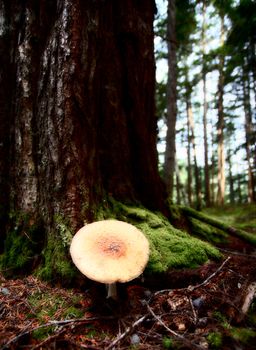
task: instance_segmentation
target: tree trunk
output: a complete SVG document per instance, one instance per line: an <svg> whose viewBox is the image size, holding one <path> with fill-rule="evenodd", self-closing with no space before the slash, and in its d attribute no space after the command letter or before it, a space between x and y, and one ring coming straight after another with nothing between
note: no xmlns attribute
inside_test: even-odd
<svg viewBox="0 0 256 350"><path fill-rule="evenodd" d="M120 2L106 1L99 5L93 1L71 0L57 1L15 1L1 0L0 4L3 14L0 47L1 52L0 135L0 158L1 224L7 224L7 218L11 212L13 217L19 215L20 228L15 234L25 237L30 231L40 236L40 250L45 247L45 259L53 259L57 252L57 242L70 231L74 232L86 222L91 221L96 217L99 206L103 204L105 196L111 196L119 200L138 202L149 208L165 211L165 193L158 173L156 143L156 122L154 106L154 78L153 21L155 8L154 1L142 1L128 0ZM36 222L41 222L39 231L34 227ZM1 242L6 234L1 229ZM56 273L65 267L62 263L59 269Z"/></svg>
<svg viewBox="0 0 256 350"><path fill-rule="evenodd" d="M236 203L235 202L234 186L234 182L232 168L232 163L231 148L229 147L227 154L227 161L228 165L229 179L228 178L229 186L229 202L232 204Z"/></svg>
<svg viewBox="0 0 256 350"><path fill-rule="evenodd" d="M180 205L181 203L181 183L180 179L179 168L177 162L176 163L175 169L176 181L176 190L177 200L177 204Z"/></svg>
<svg viewBox="0 0 256 350"><path fill-rule="evenodd" d="M202 36L202 43L203 65L202 71L203 83L203 124L204 146L204 177L205 203L207 207L210 206L210 178L209 173L208 152L208 143L207 120L207 113L208 107L207 96L206 75L207 75L205 59L205 50L206 42L205 44L206 32L206 1L203 1L203 13Z"/></svg>
<svg viewBox="0 0 256 350"><path fill-rule="evenodd" d="M252 36L248 50L250 51L251 62L252 72L252 78L253 82L252 82L254 98L254 107L256 111L256 43L255 36ZM256 114L254 117L254 121L256 124Z"/></svg>
<svg viewBox="0 0 256 350"><path fill-rule="evenodd" d="M202 202L201 187L201 183L199 169L197 163L196 146L195 142L194 129L194 121L192 109L190 100L188 100L187 103L187 117L191 134L191 141L193 149L194 169L195 182L196 202L196 207L199 211L202 207Z"/></svg>
<svg viewBox="0 0 256 350"><path fill-rule="evenodd" d="M189 120L188 115L189 117L189 113L187 111L187 163L188 161L187 170L187 190L188 202L191 207L193 201L192 192L192 175L191 156L191 133ZM188 106L188 101L187 104Z"/></svg>
<svg viewBox="0 0 256 350"><path fill-rule="evenodd" d="M219 64L219 70L218 93L218 118L217 129L218 151L218 188L217 201L219 205L223 205L225 198L225 166L224 143L224 113L223 106L224 84L224 71L223 73L224 65L224 56L220 53ZM221 19L221 39L220 41L221 47L224 43L224 16Z"/></svg>
<svg viewBox="0 0 256 350"><path fill-rule="evenodd" d="M211 131L212 129L211 136L211 150L212 148L211 155L211 173L210 171L211 177L211 192L210 190L211 196L211 204L214 205L215 203L215 192L216 192L215 188L216 168L216 161L214 145L215 145L214 139L215 137L214 132L214 128L212 124L211 126Z"/></svg>
<svg viewBox="0 0 256 350"><path fill-rule="evenodd" d="M170 199L172 199L173 191L173 184L175 169L175 148L176 126L176 118L177 110L176 106L177 96L176 88L177 84L176 52L177 44L176 40L175 21L175 0L168 0L168 11L167 30L168 52L168 70L167 93L167 126L166 145L164 165L164 174L163 172L164 179Z"/></svg>
<svg viewBox="0 0 256 350"><path fill-rule="evenodd" d="M244 123L245 129L245 146L246 156L248 171L248 202L251 203L256 201L255 179L254 178L253 169L255 160L253 156L252 146L253 132L252 115L250 99L250 89L247 75L244 67L243 78L243 100L245 119Z"/></svg>
<svg viewBox="0 0 256 350"><path fill-rule="evenodd" d="M10 43L13 41L13 35L7 33L6 26L8 25L6 17L7 17L8 8L5 9L4 4L0 2L0 12L2 13L1 17L2 32L0 35L0 65L1 69L0 80L0 121L0 218L1 232L5 231L8 219L9 207L9 195L10 193L8 179L9 175L10 161L9 153L10 143L10 135L11 121L10 119L11 103L6 97L11 95L12 89L11 81L13 80L14 70L13 59L7 54ZM3 247L0 244L0 253Z"/></svg>
<svg viewBox="0 0 256 350"><path fill-rule="evenodd" d="M187 118L187 190L188 202L189 206L192 206L193 201L192 186L192 177L191 146L192 141L191 132L191 117L192 109L190 112L191 106L191 101L190 103L191 96L190 87L188 79L188 72L186 69L186 76L185 74L186 84L186 92L185 96L186 100L186 106L187 112L186 110Z"/></svg>
<svg viewBox="0 0 256 350"><path fill-rule="evenodd" d="M242 188L242 176L243 175L239 174L237 176L237 187L238 197L238 201L240 204L243 203Z"/></svg>

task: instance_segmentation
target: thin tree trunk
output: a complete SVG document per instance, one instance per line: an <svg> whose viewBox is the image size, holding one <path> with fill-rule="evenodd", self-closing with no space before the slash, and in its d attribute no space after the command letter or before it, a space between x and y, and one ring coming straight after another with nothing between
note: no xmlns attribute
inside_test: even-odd
<svg viewBox="0 0 256 350"><path fill-rule="evenodd" d="M176 103L177 98L176 87L177 83L176 60L176 47L177 49L175 26L175 0L169 0L168 3L167 37L168 51L168 70L167 93L167 126L166 145L164 165L164 174L163 172L164 179L170 199L172 199L173 191L173 181L175 169L175 148L176 126L176 116L177 112Z"/></svg>
<svg viewBox="0 0 256 350"><path fill-rule="evenodd" d="M238 196L239 200L238 200L240 204L243 203L242 192L241 176L239 173L237 176L237 186Z"/></svg>
<svg viewBox="0 0 256 350"><path fill-rule="evenodd" d="M191 133L190 118L189 120L190 113L189 109L191 106L191 85L189 81L188 70L189 72L189 68L186 64L185 77L185 92L186 106L187 112L186 110L187 118L187 192L188 202L189 206L192 206L193 201L192 184L192 171L191 152Z"/></svg>
<svg viewBox="0 0 256 350"><path fill-rule="evenodd" d="M175 169L176 179L176 188L177 200L177 204L180 205L181 203L181 183L180 179L179 168L177 162L176 163Z"/></svg>
<svg viewBox="0 0 256 350"><path fill-rule="evenodd" d="M229 175L229 200L231 204L233 204L235 203L234 188L234 182L232 168L232 164L231 149L229 148L228 150L227 159Z"/></svg>
<svg viewBox="0 0 256 350"><path fill-rule="evenodd" d="M246 141L245 144L246 156L248 171L248 202L251 203L256 201L255 185L255 181L253 171L253 165L255 160L253 158L251 152L252 147L251 143L253 126L252 125L252 116L250 98L250 91L247 75L244 67L243 86L243 100L245 119L244 126L245 124L245 137Z"/></svg>
<svg viewBox="0 0 256 350"><path fill-rule="evenodd" d="M192 191L192 175L191 156L191 134L189 116L189 111L187 111L187 163L188 161L187 168L187 190L188 202L190 206L191 206L193 202ZM188 100L186 103L188 109L189 104Z"/></svg>
<svg viewBox="0 0 256 350"><path fill-rule="evenodd" d="M215 172L216 174L215 170L216 166L215 165L215 155L214 148L215 144L214 139L214 128L212 124L211 130L212 128L211 137L211 146L212 150L211 157L211 204L214 205L215 203Z"/></svg>
<svg viewBox="0 0 256 350"><path fill-rule="evenodd" d="M223 71L224 65L224 56L220 53L219 64L219 70L218 93L218 119L217 128L218 150L218 190L217 201L219 205L223 205L225 200L225 166L224 143L224 113L223 106L224 84L224 75ZM224 19L222 16L221 21L221 38L220 43L222 47L224 40Z"/></svg>
<svg viewBox="0 0 256 350"><path fill-rule="evenodd" d="M252 76L253 80L253 84L254 102L254 107L256 111L256 43L255 36L250 42L250 49L249 47L251 58ZM255 119L254 121L256 124L256 112L254 118Z"/></svg>
<svg viewBox="0 0 256 350"><path fill-rule="evenodd" d="M202 204L201 183L199 169L197 163L196 146L195 142L194 127L194 121L192 109L191 105L191 101L189 99L187 106L187 116L191 133L191 141L193 150L194 168L195 183L196 201L196 207L199 211L201 209L202 205Z"/></svg>
<svg viewBox="0 0 256 350"><path fill-rule="evenodd" d="M210 206L210 178L209 173L208 152L208 142L207 119L207 111L208 107L207 96L206 75L207 75L204 54L205 56L205 49L206 43L205 45L206 33L206 1L203 1L203 13L202 36L202 43L203 65L202 73L203 81L203 124L204 146L204 177L205 203L207 207Z"/></svg>

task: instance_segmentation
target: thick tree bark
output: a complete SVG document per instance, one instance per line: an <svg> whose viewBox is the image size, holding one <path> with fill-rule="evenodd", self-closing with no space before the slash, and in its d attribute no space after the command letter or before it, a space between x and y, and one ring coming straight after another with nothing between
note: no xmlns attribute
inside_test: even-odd
<svg viewBox="0 0 256 350"><path fill-rule="evenodd" d="M3 30L0 35L1 65L0 122L0 162L1 220L5 223L10 211L29 214L31 226L39 217L43 224L46 240L56 232L56 219L63 218L73 232L85 223L94 219L97 208L103 201L105 196L111 196L119 200L142 203L149 208L165 211L164 191L157 169L156 133L157 129L154 106L154 82L155 77L153 39L153 22L155 7L154 1L143 1L127 0L122 2L111 0L100 3L80 0L48 1L15 1L1 0Z"/></svg>
<svg viewBox="0 0 256 350"><path fill-rule="evenodd" d="M173 185L175 169L175 155L176 121L177 109L176 105L177 101L177 94L176 90L177 82L176 54L177 43L176 40L175 19L176 15L175 13L176 9L175 4L175 0L169 0L168 3L167 38L168 43L168 70L167 93L167 125L166 146L164 164L164 174L163 172L164 179L170 199L172 199L173 191Z"/></svg>

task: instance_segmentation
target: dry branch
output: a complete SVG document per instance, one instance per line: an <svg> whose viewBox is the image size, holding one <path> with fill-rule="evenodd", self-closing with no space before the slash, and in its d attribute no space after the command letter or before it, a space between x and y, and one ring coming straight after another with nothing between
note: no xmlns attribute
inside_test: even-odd
<svg viewBox="0 0 256 350"><path fill-rule="evenodd" d="M148 305L147 306L147 307L152 316L175 338L182 342L184 344L188 346L189 346L190 349L192 349L205 350L202 347L190 341L183 336L171 329L155 314L152 308Z"/></svg>
<svg viewBox="0 0 256 350"><path fill-rule="evenodd" d="M194 286L189 286L187 289L190 291L194 291L194 290L204 286L208 284L212 278L214 278L223 268L231 258L230 255L229 258L228 256L214 273L213 273L201 283Z"/></svg>
<svg viewBox="0 0 256 350"><path fill-rule="evenodd" d="M160 290L154 293L151 299L159 294L165 293L166 292L179 291L183 291L187 290L192 292L193 291L208 284L223 268L231 258L229 255L217 269L216 271L209 276L201 283L193 286L189 286L184 288L172 289L166 289Z"/></svg>
<svg viewBox="0 0 256 350"><path fill-rule="evenodd" d="M127 327L125 331L117 337L116 337L114 341L113 341L107 346L105 350L110 350L122 340L136 327L144 321L148 316L148 314L145 315L141 317L137 320L129 327Z"/></svg>

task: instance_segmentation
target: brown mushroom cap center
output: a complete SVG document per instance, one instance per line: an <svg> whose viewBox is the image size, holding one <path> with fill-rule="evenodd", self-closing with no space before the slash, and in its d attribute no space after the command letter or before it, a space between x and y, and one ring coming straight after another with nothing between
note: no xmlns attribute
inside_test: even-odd
<svg viewBox="0 0 256 350"><path fill-rule="evenodd" d="M125 255L126 251L126 246L124 242L116 237L110 237L105 237L99 241L97 242L97 246L101 253L109 257L116 258L120 258L120 257Z"/></svg>

